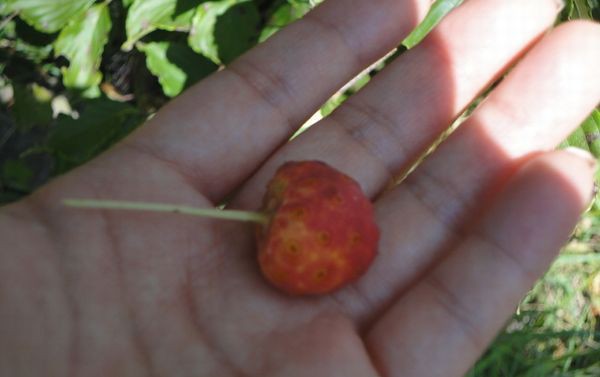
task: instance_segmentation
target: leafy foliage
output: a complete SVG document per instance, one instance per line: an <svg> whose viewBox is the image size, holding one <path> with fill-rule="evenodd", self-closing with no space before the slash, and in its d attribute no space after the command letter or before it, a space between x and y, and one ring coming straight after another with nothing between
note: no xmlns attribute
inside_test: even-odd
<svg viewBox="0 0 600 377"><path fill-rule="evenodd" d="M227 64L256 43L258 39L260 19L257 7L252 1L230 0L226 1L216 1L208 2L197 8L192 23L192 27L189 38L189 44L196 51L206 56L217 64L223 63Z"/></svg>
<svg viewBox="0 0 600 377"><path fill-rule="evenodd" d="M50 33L58 31L62 28L74 17L80 14L92 5L95 0L55 0L51 1L43 0L6 0L4 13L11 12L18 13L21 18L40 31Z"/></svg>
<svg viewBox="0 0 600 377"><path fill-rule="evenodd" d="M600 110L596 109L584 122L581 127L574 131L565 142L563 142L562 146L567 147L576 147L590 152L596 156L600 156Z"/></svg>
<svg viewBox="0 0 600 377"><path fill-rule="evenodd" d="M66 115L59 115L55 123L48 133L45 145L46 151L56 157L56 161L60 163L56 168L60 173L85 162L113 143L129 133L135 126L145 118L139 110L129 104L103 99L95 99L85 103L81 111L78 120Z"/></svg>
<svg viewBox="0 0 600 377"><path fill-rule="evenodd" d="M288 24L300 18L311 9L311 4L308 2L288 0L290 1L280 0L274 2L272 6L265 12L264 17L266 21L260 35L259 40L263 41Z"/></svg>
<svg viewBox="0 0 600 377"><path fill-rule="evenodd" d="M218 66L203 56L196 54L190 47L183 43L162 41L164 42L153 42L145 44L139 44L138 48L146 54L146 61L149 69L159 80L164 92L167 96L174 97L184 89L211 73L217 70Z"/></svg>
<svg viewBox="0 0 600 377"><path fill-rule="evenodd" d="M171 31L189 29L191 18L197 5L203 1L195 0L133 0L127 14L126 26L127 36L127 40L123 46L124 49L131 49L135 43L144 36L157 29L162 29Z"/></svg>
<svg viewBox="0 0 600 377"><path fill-rule="evenodd" d="M493 344L466 377L476 377L525 376L529 377L546 376L600 376L600 237L600 214L596 209L585 215L571 241L546 275L535 286L524 299L504 332L500 333Z"/></svg>
<svg viewBox="0 0 600 377"><path fill-rule="evenodd" d="M84 89L95 89L101 81L103 75L98 71L104 46L107 42L111 24L107 3L95 5L79 16L63 28L55 42L54 49L56 55L61 55L67 58L70 63L68 67L63 67L62 72L64 85L71 88Z"/></svg>

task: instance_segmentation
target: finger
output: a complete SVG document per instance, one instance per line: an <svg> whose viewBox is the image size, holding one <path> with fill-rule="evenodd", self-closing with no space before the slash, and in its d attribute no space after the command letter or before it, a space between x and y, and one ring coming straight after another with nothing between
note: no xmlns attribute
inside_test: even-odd
<svg viewBox="0 0 600 377"><path fill-rule="evenodd" d="M596 63L600 57L600 25L588 22L572 22L559 27L538 44L460 128L428 159L419 168L402 186L421 198L437 215L441 222L447 224L460 223L459 219L468 212L464 207L472 207L492 179L513 166L515 161L536 151L553 148L579 125L600 100L600 78L597 74Z"/></svg>
<svg viewBox="0 0 600 377"><path fill-rule="evenodd" d="M593 185L594 161L578 157L566 152L552 152L530 161L510 181L489 210L466 239L408 292L395 303L375 325L367 337L368 346L382 374L388 376L462 376L487 346L517 305L519 300L549 265L561 246L567 239L579 216L589 200Z"/></svg>
<svg viewBox="0 0 600 377"><path fill-rule="evenodd" d="M384 195L377 203L377 213L382 232L379 254L368 274L356 284L361 300L356 299L357 294L348 294L343 300L360 312L383 306L420 274L445 249L461 238L464 224L494 187L494 183L503 181L525 157L537 151L553 147L569 133L593 108L600 97L600 78L597 74L596 64L600 57L600 39L599 26L588 23L571 23L558 28L542 41L514 70L480 108L403 183ZM366 304L358 306L357 302Z"/></svg>
<svg viewBox="0 0 600 377"><path fill-rule="evenodd" d="M519 0L472 0L453 11L421 45L403 56L377 76L359 93L347 101L332 115L282 149L256 174L239 195L236 205L247 208L258 203L266 182L285 160L318 159L325 161L355 177L371 195L379 191L389 179L424 150L465 106L495 77L548 27L552 24L558 10L556 0L536 0L524 2ZM515 18L527 21L515 23Z"/></svg>
<svg viewBox="0 0 600 377"><path fill-rule="evenodd" d="M428 8L429 0L379 0L374 3L360 0L330 0L244 55L226 69L206 79L167 105L147 125L125 143L129 149L177 170L211 199L216 200L239 184L249 174L306 119L316 111L326 99L356 74L397 45L416 24Z"/></svg>

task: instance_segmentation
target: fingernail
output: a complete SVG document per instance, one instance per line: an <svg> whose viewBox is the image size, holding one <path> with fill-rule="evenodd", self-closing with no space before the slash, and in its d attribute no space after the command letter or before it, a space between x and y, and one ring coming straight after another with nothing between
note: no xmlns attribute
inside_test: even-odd
<svg viewBox="0 0 600 377"><path fill-rule="evenodd" d="M591 170L595 171L597 169L598 163L597 159L589 152L580 148L573 147L569 147L565 149L565 151L582 159L586 161Z"/></svg>

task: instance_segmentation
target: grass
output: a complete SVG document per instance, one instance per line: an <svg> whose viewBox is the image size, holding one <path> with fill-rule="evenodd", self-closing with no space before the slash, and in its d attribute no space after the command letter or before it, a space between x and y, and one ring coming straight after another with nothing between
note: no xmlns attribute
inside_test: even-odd
<svg viewBox="0 0 600 377"><path fill-rule="evenodd" d="M600 377L600 201L597 197L596 203L582 218L571 239L544 277L540 279L522 301L507 325L467 375L467 377L546 377L562 376L583 377ZM600 19L600 2L596 0L568 0L564 10L559 18L560 22L571 19Z"/></svg>
<svg viewBox="0 0 600 377"><path fill-rule="evenodd" d="M472 377L495 377L520 376L524 377L551 376L596 377L600 376L600 211L592 210L584 215L571 240L548 272L524 298L509 323L467 376Z"/></svg>

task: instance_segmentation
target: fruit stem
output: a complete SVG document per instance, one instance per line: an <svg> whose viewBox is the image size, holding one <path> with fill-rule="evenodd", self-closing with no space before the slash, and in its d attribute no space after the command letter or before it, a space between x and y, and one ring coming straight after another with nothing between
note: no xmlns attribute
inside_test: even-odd
<svg viewBox="0 0 600 377"><path fill-rule="evenodd" d="M80 199L66 199L62 201L65 206L77 208L98 209L130 210L141 211L166 212L183 214L195 216L222 219L226 220L249 221L264 224L268 223L268 218L265 214L258 212L231 210L222 210L214 208L200 208L178 205L155 203L108 200Z"/></svg>

